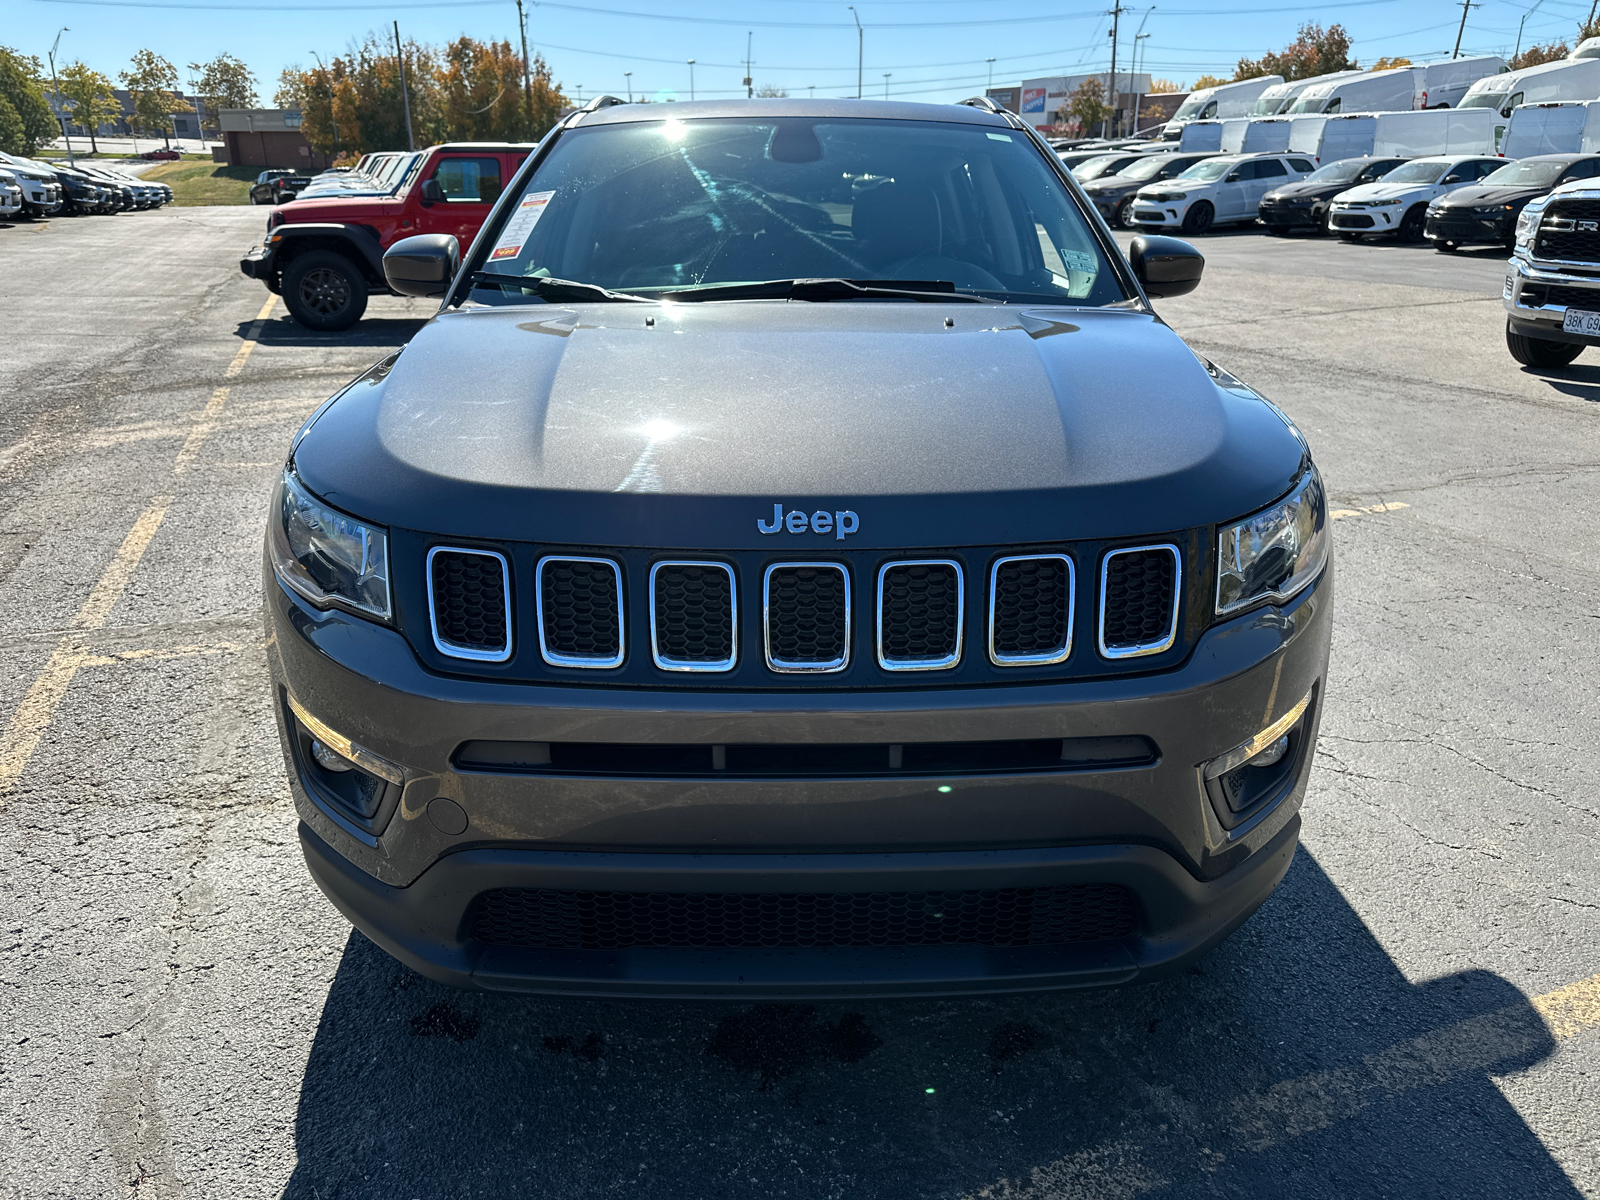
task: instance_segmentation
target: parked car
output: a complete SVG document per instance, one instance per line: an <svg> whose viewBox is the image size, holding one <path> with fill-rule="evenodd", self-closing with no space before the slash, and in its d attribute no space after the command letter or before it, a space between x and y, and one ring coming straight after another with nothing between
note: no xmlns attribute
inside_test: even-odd
<svg viewBox="0 0 1600 1200"><path fill-rule="evenodd" d="M1355 241L1367 235L1395 234L1401 242L1422 240L1428 205L1449 191L1474 183L1504 165L1503 159L1476 156L1441 155L1414 159L1398 167L1376 181L1343 191L1330 205L1329 226L1342 240Z"/></svg>
<svg viewBox="0 0 1600 1200"><path fill-rule="evenodd" d="M163 160L167 161L178 160L181 156L178 151L170 148L163 148L142 153L140 157L145 160L159 161Z"/></svg>
<svg viewBox="0 0 1600 1200"><path fill-rule="evenodd" d="M130 177L112 174L104 168L94 164L81 164L79 170L104 185L109 192L107 211L119 212L132 210L138 207L138 198Z"/></svg>
<svg viewBox="0 0 1600 1200"><path fill-rule="evenodd" d="M1117 173L1129 166L1151 156L1138 152L1115 151L1105 152L1069 167L1074 177L1081 183Z"/></svg>
<svg viewBox="0 0 1600 1200"><path fill-rule="evenodd" d="M58 213L64 202L61 187L49 167L17 155L0 152L0 162L17 180L23 191L23 214L31 218L47 217Z"/></svg>
<svg viewBox="0 0 1600 1200"><path fill-rule="evenodd" d="M250 203L276 205L294 198L312 182L310 178L287 169L271 169L261 173L249 190Z"/></svg>
<svg viewBox="0 0 1600 1200"><path fill-rule="evenodd" d="M1320 233L1328 233L1328 218L1331 201L1349 188L1376 181L1408 160L1401 158L1356 157L1329 163L1299 181L1275 188L1263 195L1258 210L1258 219L1269 233L1285 233L1296 228L1307 228Z"/></svg>
<svg viewBox="0 0 1600 1200"><path fill-rule="evenodd" d="M1516 222L1527 203L1565 184L1594 178L1600 171L1600 154L1554 154L1526 158L1506 164L1484 177L1478 184L1457 189L1435 200L1427 209L1424 235L1439 251L1452 252L1461 245L1480 244L1504 245L1508 251L1513 248Z"/></svg>
<svg viewBox="0 0 1600 1200"><path fill-rule="evenodd" d="M17 177L8 169L0 169L0 218L7 218L15 216L21 212L23 207L23 189Z"/></svg>
<svg viewBox="0 0 1600 1200"><path fill-rule="evenodd" d="M353 326L365 310L369 293L389 291L382 268L382 252L401 237L435 231L469 244L507 180L532 149L532 145L511 143L450 143L405 157L385 169L384 177L402 179L394 193L305 196L273 210L265 240L251 249L240 262L241 271L282 295L291 315L308 328L332 332Z"/></svg>
<svg viewBox="0 0 1600 1200"><path fill-rule="evenodd" d="M1198 284L1200 255L1172 238L1136 239L1126 260L1034 129L995 107L789 100L591 106L554 128L519 172L471 250L445 232L400 239L383 258L394 290L443 302L411 340L322 406L294 439L269 513L263 589L272 700L308 867L332 902L380 947L436 981L503 991L738 999L1005 992L1142 981L1181 971L1244 921L1290 868L1325 695L1334 588L1325 491L1305 440L1275 406L1189 349L1149 304Z"/></svg>
<svg viewBox="0 0 1600 1200"><path fill-rule="evenodd" d="M1569 182L1525 205L1516 223L1513 252L1503 292L1503 304L1507 311L1506 342L1512 357L1523 365L1543 369L1561 368L1576 359L1585 347L1600 346L1600 183L1591 180Z"/></svg>
<svg viewBox="0 0 1600 1200"><path fill-rule="evenodd" d="M1175 177L1195 164L1213 156L1205 153L1144 154L1115 174L1103 174L1082 184L1083 190L1112 227L1132 228L1131 207L1135 193L1142 187Z"/></svg>
<svg viewBox="0 0 1600 1200"><path fill-rule="evenodd" d="M1310 175L1316 166L1309 158L1294 154L1261 154L1257 155L1219 155L1204 159L1170 180L1144 186L1136 193L1131 216L1138 227L1150 230L1166 228L1179 229L1193 236L1217 225L1256 220L1261 198L1270 189Z"/></svg>
<svg viewBox="0 0 1600 1200"><path fill-rule="evenodd" d="M57 163L52 165L52 172L63 193L63 212L72 215L91 215L113 211L108 187L77 168Z"/></svg>

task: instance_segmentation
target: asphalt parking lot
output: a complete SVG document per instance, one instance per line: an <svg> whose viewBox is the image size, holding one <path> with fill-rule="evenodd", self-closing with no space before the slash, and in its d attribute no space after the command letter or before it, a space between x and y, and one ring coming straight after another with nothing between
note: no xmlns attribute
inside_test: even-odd
<svg viewBox="0 0 1600 1200"><path fill-rule="evenodd" d="M963 1197L1020 1200L1148 1196L1600 1196L1600 753L1596 639L1600 632L1600 353L1548 375L1518 368L1502 343L1503 255L1220 232L1201 241L1211 261L1199 292L1159 307L1192 345L1278 400L1312 440L1337 508L1338 630L1302 849L1280 892L1236 935L1185 976L1124 991L961 1001L747 1006L533 1000L450 992L411 974L350 930L305 874L270 711L258 600L263 507L292 432L330 391L416 330L428 306L380 297L351 335L306 334L235 263L265 221L259 210L190 208L0 227L0 885L0 1194L13 1197Z"/></svg>

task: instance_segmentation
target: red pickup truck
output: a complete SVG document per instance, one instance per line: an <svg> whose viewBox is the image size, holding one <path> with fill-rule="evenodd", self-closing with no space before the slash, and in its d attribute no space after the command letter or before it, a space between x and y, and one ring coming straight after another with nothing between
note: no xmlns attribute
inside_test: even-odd
<svg viewBox="0 0 1600 1200"><path fill-rule="evenodd" d="M275 209L269 218L267 236L240 260L240 270L282 296L291 314L308 329L337 332L355 324L364 313L370 293L390 294L382 267L382 253L395 241L420 233L454 234L464 249L470 245L502 189L535 146L515 143L450 143L432 147L385 192L363 191L353 176L340 177L338 191L295 199Z"/></svg>

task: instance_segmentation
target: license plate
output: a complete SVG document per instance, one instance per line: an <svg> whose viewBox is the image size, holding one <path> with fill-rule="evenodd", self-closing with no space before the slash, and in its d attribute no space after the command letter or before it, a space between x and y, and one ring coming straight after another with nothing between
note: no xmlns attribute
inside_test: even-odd
<svg viewBox="0 0 1600 1200"><path fill-rule="evenodd" d="M1600 338L1600 312L1589 311L1567 308L1563 322L1563 332Z"/></svg>

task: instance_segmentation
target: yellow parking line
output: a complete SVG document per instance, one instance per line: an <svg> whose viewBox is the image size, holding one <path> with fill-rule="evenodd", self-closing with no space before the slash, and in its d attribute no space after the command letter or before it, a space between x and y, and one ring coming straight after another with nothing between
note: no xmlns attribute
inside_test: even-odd
<svg viewBox="0 0 1600 1200"><path fill-rule="evenodd" d="M215 428L230 391L228 386L216 388L176 457L173 469L175 474L184 474L197 455L201 446ZM224 379L232 379L239 375L256 345L263 325L276 303L276 296L270 296L248 329L246 338L224 373Z"/></svg>
<svg viewBox="0 0 1600 1200"><path fill-rule="evenodd" d="M1568 1039L1591 1027L1600 1026L1600 974L1531 999L1530 1003L1545 1021L1553 1036L1559 1040Z"/></svg>
<svg viewBox="0 0 1600 1200"><path fill-rule="evenodd" d="M1364 515L1380 514L1409 508L1411 506L1404 502L1386 502L1368 506L1356 508L1331 510L1329 514L1330 518L1335 520Z"/></svg>

